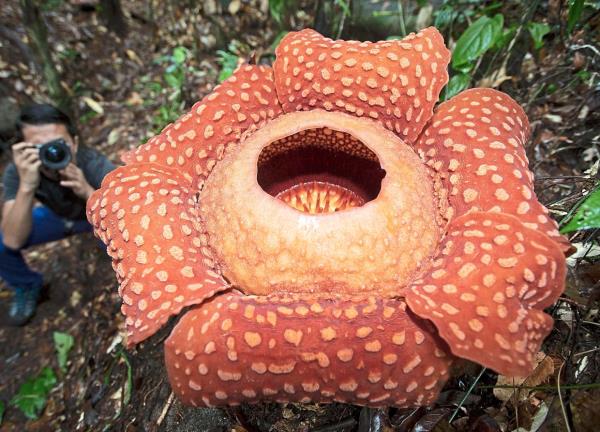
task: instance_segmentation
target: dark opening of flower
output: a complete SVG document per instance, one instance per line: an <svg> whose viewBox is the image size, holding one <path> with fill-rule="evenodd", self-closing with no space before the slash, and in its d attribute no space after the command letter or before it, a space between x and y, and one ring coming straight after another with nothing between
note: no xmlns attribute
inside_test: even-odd
<svg viewBox="0 0 600 432"><path fill-rule="evenodd" d="M282 138L263 148L259 156L258 165L258 184L269 194L282 200L292 207L304 212L313 213L328 213L361 206L377 197L381 189L381 181L385 174L375 153L349 133L324 127L307 129Z"/></svg>

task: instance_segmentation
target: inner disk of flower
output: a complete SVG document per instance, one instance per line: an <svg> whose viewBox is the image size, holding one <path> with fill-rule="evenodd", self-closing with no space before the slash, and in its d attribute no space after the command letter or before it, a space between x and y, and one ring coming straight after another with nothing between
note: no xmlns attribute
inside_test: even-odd
<svg viewBox="0 0 600 432"><path fill-rule="evenodd" d="M350 134L324 127L304 130L278 140L265 147L259 154L257 180L264 191L288 204L292 208L308 213L329 213L359 207L376 198L380 191L385 172L380 166L377 156L366 146Z"/></svg>
<svg viewBox="0 0 600 432"><path fill-rule="evenodd" d="M397 136L373 120L320 110L284 114L245 137L239 145L230 146L207 179L199 197L201 222L206 233L205 241L224 277L244 293L261 295L288 292L394 296L402 294L402 289L417 276L434 252L440 237L437 206L430 174L414 151Z"/></svg>

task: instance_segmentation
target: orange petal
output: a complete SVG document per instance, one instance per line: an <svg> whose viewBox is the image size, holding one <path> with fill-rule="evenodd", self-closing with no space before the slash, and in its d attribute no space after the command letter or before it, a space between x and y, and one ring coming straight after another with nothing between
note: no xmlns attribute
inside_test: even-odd
<svg viewBox="0 0 600 432"><path fill-rule="evenodd" d="M509 213L518 217L527 227L540 230L559 242L564 251L570 248L567 240L559 234L556 222L548 216L548 211L538 200L533 189L533 175L529 169L524 146L529 137L529 124L526 114L518 104L506 94L490 89L481 88L464 91L438 107L430 123L419 138L415 146L429 165L444 177L449 194L449 201L457 216L473 211L489 211Z"/></svg>
<svg viewBox="0 0 600 432"><path fill-rule="evenodd" d="M410 144L415 140L431 116L441 90L448 80L447 67L451 54L445 47L443 38L436 28L431 27L397 41L366 42L331 40L310 29L290 33L283 38L276 51L277 58L273 66L277 91L285 112L316 109L320 108L351 113L358 116L375 118Z"/></svg>
<svg viewBox="0 0 600 432"><path fill-rule="evenodd" d="M552 329L552 319L541 310L551 305L563 291L565 279L565 258L557 244L544 234L526 227L516 218L508 214L474 212L460 217L451 222L447 236L440 245L440 253L426 276L408 288L406 300L411 310L421 317L432 320L455 355L472 360L505 375L527 376L533 367L533 361L543 340Z"/></svg>
<svg viewBox="0 0 600 432"><path fill-rule="evenodd" d="M125 163L142 162L153 162L163 165L170 166L201 180L206 178L217 161L220 160L226 147L232 143L238 142L243 132L259 127L269 119L277 117L282 111L278 101L274 85L272 69L267 66L241 65L231 77L215 88L213 92L195 104L189 112L178 119L175 123L168 126L158 135L152 138L145 144L125 154L122 158Z"/></svg>
<svg viewBox="0 0 600 432"><path fill-rule="evenodd" d="M183 307L201 302L224 288L226 284L212 268L214 264L205 244L195 207L197 198L189 182L177 170L156 164L146 163L120 167L106 176L100 189L95 192L88 202L88 219L93 226L96 234L107 246L107 252L111 255L120 285L119 292L123 300L122 311L126 317L129 346L138 343L155 333L171 316L180 312Z"/></svg>
<svg viewBox="0 0 600 432"><path fill-rule="evenodd" d="M172 388L184 403L200 406L233 405L270 400L281 402L326 402L337 401L370 406L419 406L433 403L448 376L448 369L452 360L444 351L442 342L430 333L429 325L407 313L405 303L400 300L366 300L359 302L344 300L302 300L298 298L288 298L244 296L233 292L220 295L187 313L177 325L165 344L166 365Z"/></svg>

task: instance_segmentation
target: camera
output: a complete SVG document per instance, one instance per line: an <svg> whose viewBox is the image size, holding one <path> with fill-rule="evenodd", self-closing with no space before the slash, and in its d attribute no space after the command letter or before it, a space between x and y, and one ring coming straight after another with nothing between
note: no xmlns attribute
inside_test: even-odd
<svg viewBox="0 0 600 432"><path fill-rule="evenodd" d="M41 163L46 167L53 170L60 170L65 168L72 160L72 155L69 147L63 138L58 138L36 146L39 150L39 155Z"/></svg>

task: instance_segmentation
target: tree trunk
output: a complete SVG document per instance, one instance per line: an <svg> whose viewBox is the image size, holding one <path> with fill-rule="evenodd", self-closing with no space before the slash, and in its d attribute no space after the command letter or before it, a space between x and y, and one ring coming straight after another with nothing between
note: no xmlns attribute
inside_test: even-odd
<svg viewBox="0 0 600 432"><path fill-rule="evenodd" d="M43 74L45 82L48 88L49 96L58 107L69 115L72 115L71 100L67 92L61 83L60 75L57 70L51 55L51 50L48 43L48 31L38 5L35 0L20 0L21 7L23 15L23 23L26 29L30 45Z"/></svg>
<svg viewBox="0 0 600 432"><path fill-rule="evenodd" d="M128 30L126 20L122 9L120 0L101 0L100 7L101 14L108 29L122 38L126 37Z"/></svg>

